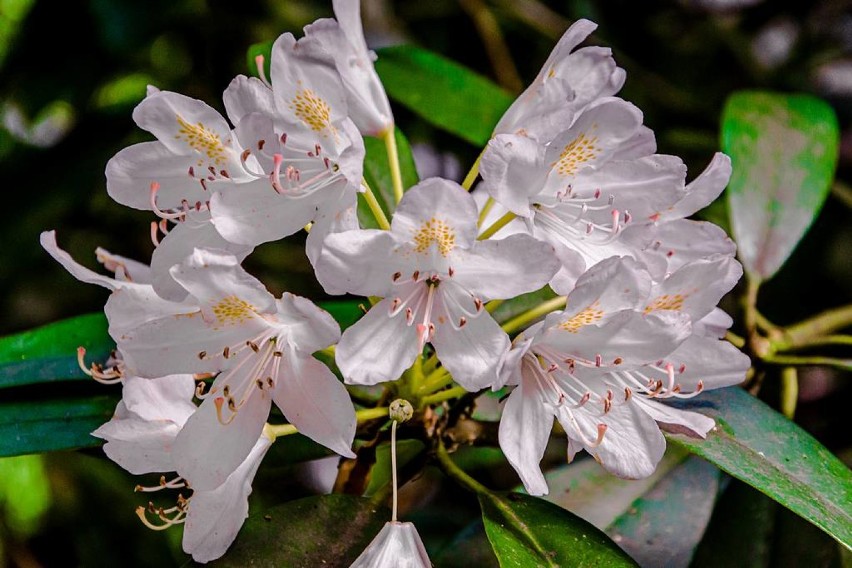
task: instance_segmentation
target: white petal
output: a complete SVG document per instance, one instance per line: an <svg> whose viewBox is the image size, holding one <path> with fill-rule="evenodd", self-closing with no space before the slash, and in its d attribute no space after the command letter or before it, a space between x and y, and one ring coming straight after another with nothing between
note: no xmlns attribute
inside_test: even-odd
<svg viewBox="0 0 852 568"><path fill-rule="evenodd" d="M650 311L671 309L688 314L694 323L710 313L725 294L733 288L742 276L742 266L730 255L715 255L714 256L694 261L681 267L670 276L652 288L645 311Z"/></svg>
<svg viewBox="0 0 852 568"><path fill-rule="evenodd" d="M128 411L141 419L154 422L168 420L181 427L196 410L196 406L192 401L195 394L196 384L191 374L173 375L150 379L131 376L127 376L123 378L122 399Z"/></svg>
<svg viewBox="0 0 852 568"><path fill-rule="evenodd" d="M40 236L40 242L42 247L73 276L80 281L87 283L95 284L111 290L116 290L119 288L129 286L137 287L145 285L138 285L99 274L79 264L65 251L59 248L56 239L55 231L43 231Z"/></svg>
<svg viewBox="0 0 852 568"><path fill-rule="evenodd" d="M662 403L647 399L639 396L635 402L657 422L665 425L685 428L690 432L703 438L706 437L707 433L715 427L714 420L702 414L670 407Z"/></svg>
<svg viewBox="0 0 852 568"><path fill-rule="evenodd" d="M329 294L350 293L365 296L375 295L382 296L388 295L393 287L393 275L398 272L407 280L417 267L412 260L396 251L398 247L393 235L389 231L371 230L354 230L329 235L326 239L318 261L315 267L318 279Z"/></svg>
<svg viewBox="0 0 852 568"><path fill-rule="evenodd" d="M196 562L206 563L222 556L236 537L244 521L248 515L248 498L252 490L251 485L260 463L272 442L265 436L261 436L246 459L228 478L220 487L206 491L195 490L190 501L184 528L182 545L185 552L191 555Z"/></svg>
<svg viewBox="0 0 852 568"><path fill-rule="evenodd" d="M694 180L686 188L686 195L677 204L664 214L664 218L669 219L685 218L706 207L718 197L727 185L732 172L731 159L723 153L716 153L707 168Z"/></svg>
<svg viewBox="0 0 852 568"><path fill-rule="evenodd" d="M306 253L312 265L316 266L321 254L325 239L328 235L360 228L357 217L357 192L351 186L347 186L338 194L338 198L334 200L329 199L319 207L306 241Z"/></svg>
<svg viewBox="0 0 852 568"><path fill-rule="evenodd" d="M329 313L318 307L308 299L285 292L277 303L277 321L282 324L287 325L290 331L287 340L303 353L311 353L327 347L338 341L341 334L339 325Z"/></svg>
<svg viewBox="0 0 852 568"><path fill-rule="evenodd" d="M693 322L693 331L697 335L719 339L724 337L733 324L733 320L730 315L718 308L714 308L711 312L700 320Z"/></svg>
<svg viewBox="0 0 852 568"><path fill-rule="evenodd" d="M544 455L553 422L553 416L542 404L534 382L525 379L509 396L504 407L499 427L499 440L500 446L507 459L520 477L528 493L532 495L544 495L548 493L548 487L539 465Z"/></svg>
<svg viewBox="0 0 852 568"><path fill-rule="evenodd" d="M231 82L223 94L223 100L227 115L233 124L238 125L242 119L254 112L270 118L274 118L277 111L272 90L259 79L238 74Z"/></svg>
<svg viewBox="0 0 852 568"><path fill-rule="evenodd" d="M476 225L478 214L475 202L468 192L455 182L438 178L430 178L419 183L407 191L398 205L391 223L391 230L398 240L414 243L415 236L421 235L428 222L436 220L449 230L455 247L467 248L474 244L478 231ZM420 256L427 253L414 246ZM429 250L436 248L433 243Z"/></svg>
<svg viewBox="0 0 852 568"><path fill-rule="evenodd" d="M683 342L680 347L664 359L666 363L671 362L675 370L675 382L682 386L682 392L692 392L696 390L700 380L705 390L727 387L742 383L750 366L750 359L738 349L727 341L693 335Z"/></svg>
<svg viewBox="0 0 852 568"><path fill-rule="evenodd" d="M92 432L93 436L106 440L104 451L109 458L131 473L138 475L153 472L173 471L172 448L175 439L180 429L179 425L169 420L161 420L153 421L141 418L127 410L125 402L119 402L115 415L111 420Z"/></svg>
<svg viewBox="0 0 852 568"><path fill-rule="evenodd" d="M349 568L431 568L431 564L424 546L413 524L409 522L388 522L363 552L353 563Z"/></svg>
<svg viewBox="0 0 852 568"><path fill-rule="evenodd" d="M299 432L345 457L354 458L355 456L351 449L356 427L355 411L346 389L326 366L309 355L303 355L292 349L283 359L273 394L274 400L289 422L297 428Z"/></svg>
<svg viewBox="0 0 852 568"><path fill-rule="evenodd" d="M589 270L578 280L575 288L568 296L563 315L550 317L555 320L564 321L571 318L593 306L596 312L603 312L594 321L606 321L606 317L625 309L641 309L651 289L651 281L643 266L629 258L616 258L604 260ZM549 327L554 324L545 324Z"/></svg>
<svg viewBox="0 0 852 568"><path fill-rule="evenodd" d="M395 380L410 366L421 351L415 326L408 326L403 312L393 317L388 316L391 299L384 299L370 309L368 313L352 326L345 330L336 348L336 362L348 384L372 385L377 383Z"/></svg>
<svg viewBox="0 0 852 568"><path fill-rule="evenodd" d="M535 141L523 136L500 134L489 141L481 159L480 170L483 180L483 186L492 198L507 209L522 217L531 217L530 199L544 187L547 171L544 163L545 147Z"/></svg>
<svg viewBox="0 0 852 568"><path fill-rule="evenodd" d="M637 251L637 257L648 266L655 280L660 280L692 261L709 257L715 254L734 255L737 246L720 227L708 222L679 219L673 221L663 222L656 226L650 226L641 231L625 231L621 240ZM654 267L664 266L663 271Z"/></svg>

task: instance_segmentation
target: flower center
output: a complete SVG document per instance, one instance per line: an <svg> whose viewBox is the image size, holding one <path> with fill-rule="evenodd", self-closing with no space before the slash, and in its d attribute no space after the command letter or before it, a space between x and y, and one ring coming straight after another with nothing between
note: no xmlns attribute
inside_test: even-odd
<svg viewBox="0 0 852 568"><path fill-rule="evenodd" d="M679 311L683 308L684 300L689 295L679 294L664 294L655 299L644 308L644 313L647 314L660 310L670 310Z"/></svg>
<svg viewBox="0 0 852 568"><path fill-rule="evenodd" d="M234 295L230 295L225 297L212 307L212 311L218 322L220 327L238 325L244 324L256 315L254 307L249 303Z"/></svg>
<svg viewBox="0 0 852 568"><path fill-rule="evenodd" d="M559 324L559 328L566 331L577 334L581 328L585 326L591 325L601 320L606 313L598 308L600 302L596 302L576 314L569 319Z"/></svg>
<svg viewBox="0 0 852 568"><path fill-rule="evenodd" d="M424 222L414 235L413 239L416 253L425 254L434 243L437 247L439 252L443 257L447 257L456 245L456 238L454 230L444 221L434 217Z"/></svg>
<svg viewBox="0 0 852 568"><path fill-rule="evenodd" d="M184 141L193 149L207 156L207 158L217 165L223 165L226 161L225 148L219 136L214 132L205 127L203 123L199 122L193 125L186 121L178 114L176 118L179 128L178 133L174 138ZM199 160L198 165L200 166L204 163Z"/></svg>
<svg viewBox="0 0 852 568"><path fill-rule="evenodd" d="M596 158L601 150L596 144L598 140L598 136L588 136L584 133L580 133L576 138L566 145L561 153L558 161L554 162L551 166L562 176L572 176L583 164Z"/></svg>
<svg viewBox="0 0 852 568"><path fill-rule="evenodd" d="M303 89L296 92L295 96L289 104L290 109L294 112L297 117L314 131L320 132L326 129L335 130L331 127L330 118L330 106L323 99L319 97L310 89Z"/></svg>

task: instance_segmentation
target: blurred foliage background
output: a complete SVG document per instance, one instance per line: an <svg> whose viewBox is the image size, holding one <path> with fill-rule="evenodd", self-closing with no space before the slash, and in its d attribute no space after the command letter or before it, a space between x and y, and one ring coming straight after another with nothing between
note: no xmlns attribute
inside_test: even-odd
<svg viewBox="0 0 852 568"><path fill-rule="evenodd" d="M0 173L6 199L0 233L0 333L11 333L61 318L102 309L106 291L77 283L37 245L41 230L56 228L61 246L92 267L96 246L133 258L148 259L153 248L148 235L152 215L118 206L107 197L103 172L107 160L122 147L151 138L135 126L130 115L150 84L199 98L222 111L221 93L236 74L246 73L246 50L252 43L269 40L288 30L299 36L303 25L331 14L330 2L299 0L258 1L194 0L0 0ZM659 0L643 2L624 0L432 0L425 2L362 0L366 33L371 47L411 42L457 60L517 93L535 75L557 39L573 20L584 16L600 24L590 43L611 47L628 77L622 96L638 105L657 134L659 151L683 156L695 176L718 148L719 117L727 95L738 88L810 92L827 100L839 115L842 132L839 174L826 207L787 265L763 289L761 311L778 324L790 323L824 309L852 302L852 189L852 0ZM0 566L49 566L180 565L187 562L179 549L180 531L150 532L135 519L134 480L95 451L0 459ZM797 421L849 463L852 435L848 426L849 377L826 369L803 369ZM460 179L480 150L396 108L397 122L415 146L421 176L440 174ZM283 290L323 298L298 238L260 247L246 264L276 295ZM768 557L777 566L803 557L790 553L789 534L801 534L801 520L782 517L776 542L788 543ZM285 472L271 468L260 477L254 500L275 500ZM837 563L837 554L820 554L824 539L802 543L814 565ZM725 227L726 212L720 200L706 215ZM494 457L492 481L512 484ZM447 533L446 510L431 523ZM430 533L429 512L421 514L422 532Z"/></svg>

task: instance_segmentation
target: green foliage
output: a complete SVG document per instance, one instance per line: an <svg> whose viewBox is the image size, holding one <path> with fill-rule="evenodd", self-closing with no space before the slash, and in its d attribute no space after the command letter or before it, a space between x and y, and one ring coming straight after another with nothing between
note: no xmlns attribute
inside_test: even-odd
<svg viewBox="0 0 852 568"><path fill-rule="evenodd" d="M37 528L41 519L50 506L52 500L49 482L45 470L43 456L22 456L0 459L0 509L4 512L6 520L12 530L20 536L31 535Z"/></svg>
<svg viewBox="0 0 852 568"><path fill-rule="evenodd" d="M739 247L739 255L749 273L759 279L770 279L785 262L812 223L827 197L834 175L838 157L839 131L836 115L830 106L820 99L806 95L788 95L769 92L744 91L735 93L728 99L723 115L722 130L722 148L732 158L733 172L728 189L728 201L734 235Z"/></svg>
<svg viewBox="0 0 852 568"><path fill-rule="evenodd" d="M374 137L365 137L364 141L366 152L364 164L364 176L386 216L389 220L395 207L391 174L386 148L383 141ZM400 171L404 189L410 188L419 181L411 149L407 139L401 130L397 128L395 134L400 164ZM379 228L374 217L363 197L359 197L358 206L358 217L363 228Z"/></svg>
<svg viewBox="0 0 852 568"><path fill-rule="evenodd" d="M374 64L389 96L417 114L426 121L475 145L482 146L490 139L492 131L502 115L512 102L512 96L484 77L446 58L421 48L410 46L396 46L378 50L378 59Z"/></svg>
<svg viewBox="0 0 852 568"><path fill-rule="evenodd" d="M798 426L743 390L733 387L704 393L692 403L683 406L716 419L717 427L703 440L680 434L667 434L669 441L704 458L724 471L756 488L792 511L810 521L848 547L852 547L852 512L847 505L852 502L852 471L823 446Z"/></svg>
<svg viewBox="0 0 852 568"><path fill-rule="evenodd" d="M207 565L221 568L250 566L277 568L283 566L349 566L381 529L390 514L367 499L348 495L332 494L306 498L288 502L261 512L252 512L234 544L224 557Z"/></svg>

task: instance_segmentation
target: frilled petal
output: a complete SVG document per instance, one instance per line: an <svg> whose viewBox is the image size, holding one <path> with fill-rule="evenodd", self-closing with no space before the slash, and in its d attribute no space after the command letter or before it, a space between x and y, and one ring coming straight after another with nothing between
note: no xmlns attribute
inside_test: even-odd
<svg viewBox="0 0 852 568"><path fill-rule="evenodd" d="M688 314L694 323L709 314L719 302L724 295L732 289L742 276L742 266L730 255L715 255L710 257L694 261L681 267L662 282L656 284L652 289L645 309L646 313L662 310L673 310Z"/></svg>
<svg viewBox="0 0 852 568"><path fill-rule="evenodd" d="M675 371L674 379L684 393L696 391L700 382L704 390L720 388L741 384L745 379L745 375L750 365L750 358L727 341L692 335L668 356L664 358L664 363L672 363Z"/></svg>
<svg viewBox="0 0 852 568"><path fill-rule="evenodd" d="M336 361L347 383L369 385L395 380L411 365L421 350L416 329L408 325L404 315L400 313L393 317L389 316L392 299L384 299L370 309L368 313L352 326L345 330L336 349Z"/></svg>
<svg viewBox="0 0 852 568"><path fill-rule="evenodd" d="M567 322L572 322L565 326L576 331L582 326L606 321L611 316L623 310L641 309L642 304L650 292L651 284L649 276L642 265L629 258L616 257L605 260L586 272L577 282L575 287L567 297L564 312L551 314L548 318L547 328Z"/></svg>
<svg viewBox="0 0 852 568"><path fill-rule="evenodd" d="M123 379L122 399L128 411L141 419L153 422L167 419L181 427L198 408L192 401L195 394L196 382L190 374L182 374L150 379L128 376Z"/></svg>
<svg viewBox="0 0 852 568"><path fill-rule="evenodd" d="M718 197L727 185L732 172L731 159L723 153L716 153L707 168L694 180L686 186L686 192L683 198L671 208L663 213L662 218L667 219L678 219L687 217L706 207Z"/></svg>
<svg viewBox="0 0 852 568"><path fill-rule="evenodd" d="M546 448L553 422L553 415L544 408L539 392L535 384L526 384L531 380L525 378L509 396L504 407L499 427L499 444L505 456L520 477L528 493L532 495L544 495L548 493L548 488L540 466Z"/></svg>
<svg viewBox="0 0 852 568"><path fill-rule="evenodd" d="M561 266L551 245L537 240L530 236L517 234L498 240L489 240L478 242L470 249L461 249L453 252L451 258L457 267L452 278L459 285L484 300L509 298L538 289L545 285Z"/></svg>
<svg viewBox="0 0 852 568"><path fill-rule="evenodd" d="M319 280L329 294L337 294L350 293L365 296L373 295L386 296L393 288L393 275L398 272L409 279L416 267L411 258L396 252L397 244L392 234L388 231L370 230L354 230L329 235L326 239L315 269Z"/></svg>
<svg viewBox="0 0 852 568"><path fill-rule="evenodd" d="M478 214L475 201L461 186L454 182L439 178L431 178L422 181L407 191L395 210L391 224L391 231L398 240L410 243L415 253L424 255L436 248L441 255L445 256L456 247L469 248L474 242L478 232L476 225Z"/></svg>
<svg viewBox="0 0 852 568"><path fill-rule="evenodd" d="M109 458L131 473L137 475L155 472L173 471L175 467L172 458L172 446L181 426L169 420L159 420L153 421L141 418L129 412L123 402L119 402L115 415L111 420L92 432L93 436L106 440L103 450Z"/></svg>
<svg viewBox="0 0 852 568"><path fill-rule="evenodd" d="M120 280L104 275L95 272L79 264L65 251L59 248L56 239L55 231L46 231L41 233L40 238L41 246L74 277L82 282L94 284L101 286L110 290L116 290L122 287L132 287L137 288L148 286L143 284L137 284L124 280Z"/></svg>
<svg viewBox="0 0 852 568"><path fill-rule="evenodd" d="M234 256L240 262L254 250L252 246L236 244L225 240L216 230L211 222L209 212L197 212L187 215L185 220L176 224L155 249L151 259L152 283L154 290L165 299L173 301L181 301L186 298L188 292L181 284L174 280L170 272L171 267L181 263L192 254L195 248L215 249Z"/></svg>
<svg viewBox="0 0 852 568"><path fill-rule="evenodd" d="M412 523L391 521L387 523L369 545L353 563L349 568L428 568L432 566L422 541Z"/></svg>
<svg viewBox="0 0 852 568"><path fill-rule="evenodd" d="M442 364L452 375L455 381L471 392L494 385L498 380L499 365L511 346L507 335L484 309L477 317L468 317L461 327L457 321L437 321L434 336L430 341L434 347ZM466 300L464 291L453 287L443 285L442 300L447 307L447 313L454 313L450 306L462 304Z"/></svg>
<svg viewBox="0 0 852 568"><path fill-rule="evenodd" d="M272 397L268 389L256 388L253 381L248 380L243 392L234 392L236 411L231 410L219 392L212 390L183 428L174 443L174 460L177 472L197 491L205 491L215 489L224 483L246 459L257 442L269 415Z"/></svg>
<svg viewBox="0 0 852 568"><path fill-rule="evenodd" d="M128 338L124 335L147 323L170 317L178 317L192 313L198 313L197 306L185 303L178 303L165 300L158 296L150 286L140 286L125 286L114 292L107 301L105 311L109 324L109 332L113 339L120 343ZM155 377L172 374L168 372L151 375ZM129 362L125 352L125 363Z"/></svg>
<svg viewBox="0 0 852 568"><path fill-rule="evenodd" d="M184 551L192 556L196 562L205 563L216 559L222 556L236 537L244 521L248 515L248 498L252 490L251 484L261 462L272 441L263 434L256 443L245 460L228 478L220 487L207 491L195 490L190 501L185 523L182 543Z"/></svg>
<svg viewBox="0 0 852 568"><path fill-rule="evenodd" d="M531 198L543 188L548 170L544 167L545 153L545 146L529 138L517 135L501 134L490 140L482 157L480 167L484 188L494 200L515 214L524 217L531 217L533 213L530 202Z"/></svg>
<svg viewBox="0 0 852 568"><path fill-rule="evenodd" d="M231 82L223 94L223 102L228 116L233 124L238 125L247 116L253 113L259 113L265 117L274 118L277 112L273 90L257 78L238 75Z"/></svg>
<svg viewBox="0 0 852 568"><path fill-rule="evenodd" d="M356 427L355 411L346 389L326 366L309 355L301 354L294 349L283 357L273 395L274 401L287 419L291 423L304 435L345 457L354 458L355 456L351 449Z"/></svg>
<svg viewBox="0 0 852 568"><path fill-rule="evenodd" d="M305 353L311 353L327 347L338 341L341 334L339 325L329 313L318 307L308 299L286 292L277 303L277 321L287 326L290 331L288 339L297 349Z"/></svg>

